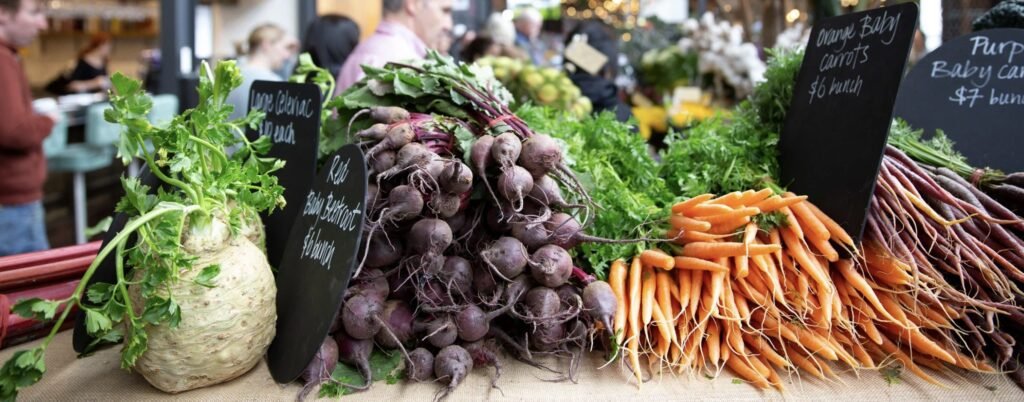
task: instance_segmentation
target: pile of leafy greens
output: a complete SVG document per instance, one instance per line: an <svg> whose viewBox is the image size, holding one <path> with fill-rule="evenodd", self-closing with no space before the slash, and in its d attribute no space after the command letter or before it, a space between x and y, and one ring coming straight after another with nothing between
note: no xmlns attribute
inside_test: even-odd
<svg viewBox="0 0 1024 402"><path fill-rule="evenodd" d="M792 89L803 55L797 52L774 53L766 73L766 81L757 86L751 98L741 104L731 118L718 116L699 123L684 132L673 133L659 163L651 157L647 144L626 125L618 122L608 113L584 119L577 119L563 113L528 105L521 106L516 113L535 130L546 133L564 142L567 161L577 173L588 192L600 209L586 225L586 232L598 236L619 239L665 236L662 228L667 209L676 201L704 193L723 193L771 186L782 191L774 184L779 172L776 146L792 95ZM644 242L630 244L582 244L577 252L599 278L604 277L607 268L615 259L637 254L641 250L661 245Z"/></svg>
<svg viewBox="0 0 1024 402"><path fill-rule="evenodd" d="M235 234L251 219L259 219L257 213L284 206L283 189L271 173L283 166L283 161L262 157L272 145L268 136L249 142L244 135L244 127L256 127L263 117L261 112L252 112L245 118L233 121L228 119L234 108L226 102L227 95L243 81L240 72L234 62L221 62L212 71L205 62L200 69L199 106L174 118L167 126L155 127L147 119L153 102L143 91L139 82L116 73L113 77L112 109L106 113L106 119L125 127L118 146L118 155L126 165L133 158L142 158L162 185L155 190L133 178L121 179L125 193L115 209L129 217L126 225L98 254L71 295L63 300L26 299L15 303L13 313L43 321L57 320L48 336L37 347L16 352L0 369L0 399L9 400L16 398L18 391L39 381L45 372L45 351L74 307L84 312L87 332L97 341L91 346L124 342L120 366L130 369L147 348L146 327L160 325L177 326L183 313L166 288L187 270L203 269L194 281L197 286L209 287L219 272L219 266L194 267L196 257L183 250L181 242L187 228L210 225L215 216L226 221ZM112 252L116 266L117 283L97 283L85 289L99 266ZM139 286L142 305L134 305L127 286ZM224 150L240 143L240 149L229 157ZM146 267L133 272L126 267Z"/></svg>
<svg viewBox="0 0 1024 402"><path fill-rule="evenodd" d="M663 233L655 231L654 221L663 218L665 208L675 197L668 189L664 180L658 176L658 166L649 153L647 143L628 126L617 121L613 113L607 112L584 119L576 119L564 113L525 104L516 111L535 131L546 133L563 142L567 162L578 175L581 182L600 209L587 224L585 229L588 234L615 239L661 237ZM578 255L584 257L597 277L603 278L610 263L617 258L635 254L651 245L644 242L629 244L584 243L578 246Z"/></svg>
<svg viewBox="0 0 1024 402"><path fill-rule="evenodd" d="M775 181L779 176L779 170L777 144L792 96L793 86L803 58L803 53L794 51L778 51L772 54L765 75L765 80L756 86L750 98L742 102L729 118L718 116L701 122L686 131L671 134L666 141L668 148L662 153L661 174L673 194L689 197L705 193L719 194L741 190L769 187L777 187Z"/></svg>
<svg viewBox="0 0 1024 402"><path fill-rule="evenodd" d="M905 121L901 119L895 119L891 126L888 139L888 144L899 149L912 158L931 166L948 168L964 178L971 178L976 174L981 174L978 178L979 183L986 184L999 181L1006 177L1002 171L987 168L978 169L970 165L965 157L956 150L954 142L947 137L942 130L938 130L929 138L924 138L922 130L915 130Z"/></svg>
<svg viewBox="0 0 1024 402"><path fill-rule="evenodd" d="M494 120L510 113L511 96L486 70L454 62L449 58L431 52L424 61L406 64L394 64L385 68L363 67L368 77L328 102L325 110L338 110L338 118L323 127L321 152L326 154L351 141L349 133L362 128L358 122L349 129L348 121L357 111L374 106L399 106L414 111L446 115L466 120L492 134L526 130L546 133L564 143L565 159L600 209L586 215L585 229L589 234L616 239L662 237L665 233L659 230L667 207L678 200L703 193L718 193L774 186L779 170L776 147L802 58L802 52L785 51L773 54L765 75L766 81L758 85L750 99L742 103L730 118L716 117L700 123L686 131L672 134L660 164L651 157L647 144L627 126L606 113L583 119L536 106L522 105L516 110L517 119ZM656 245L644 242L629 244L583 244L576 253L596 275L601 278L612 261ZM463 145L473 138L458 138Z"/></svg>

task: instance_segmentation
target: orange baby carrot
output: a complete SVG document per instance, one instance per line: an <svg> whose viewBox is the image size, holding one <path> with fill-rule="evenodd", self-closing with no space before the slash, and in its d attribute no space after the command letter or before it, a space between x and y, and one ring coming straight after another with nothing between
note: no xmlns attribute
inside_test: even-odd
<svg viewBox="0 0 1024 402"><path fill-rule="evenodd" d="M795 203L789 207L792 212L805 230L806 236L813 239L828 240L831 236L826 226L822 223L808 206L808 202ZM793 193L785 193L786 196L793 196Z"/></svg>
<svg viewBox="0 0 1024 402"><path fill-rule="evenodd" d="M645 265L643 265L641 276L642 278L642 285L640 305L641 311L641 323L645 326L650 323L653 313L653 309L655 302L656 277L652 267Z"/></svg>
<svg viewBox="0 0 1024 402"><path fill-rule="evenodd" d="M672 257L661 250L655 249L649 249L641 252L640 257L641 263L650 266L667 270L671 270L674 266L674 261Z"/></svg>
<svg viewBox="0 0 1024 402"><path fill-rule="evenodd" d="M627 322L631 333L634 338L640 337L640 304L642 287L641 283L642 267L638 257L634 257L631 264L628 277L629 284L628 299L629 317ZM634 370L639 370L638 365Z"/></svg>
<svg viewBox="0 0 1024 402"><path fill-rule="evenodd" d="M675 214L686 214L689 210L695 206L703 203L715 197L711 194L702 194L678 203L672 206L671 212Z"/></svg>
<svg viewBox="0 0 1024 402"><path fill-rule="evenodd" d="M838 241L851 247L855 247L855 243L850 235L838 224L811 202L807 202L806 205L819 220L823 224L824 224L830 233L830 236L837 239Z"/></svg>
<svg viewBox="0 0 1024 402"><path fill-rule="evenodd" d="M616 308L613 331L614 334L618 334L625 329L626 322L628 317L628 299L626 295L626 278L627 270L625 262L621 259L617 259L611 264L608 279L616 298L619 302Z"/></svg>
<svg viewBox="0 0 1024 402"><path fill-rule="evenodd" d="M687 244L683 247L682 256L709 259L748 255L758 255L769 254L779 250L779 246L775 245L762 245L758 244L748 245L738 242L695 242Z"/></svg>
<svg viewBox="0 0 1024 402"><path fill-rule="evenodd" d="M696 218L700 218L732 212L734 209L728 206L720 204L707 204L694 205L686 215Z"/></svg>
<svg viewBox="0 0 1024 402"><path fill-rule="evenodd" d="M771 212L803 201L807 199L807 196L786 197L782 197L775 195L750 206L757 207L762 213L767 212Z"/></svg>
<svg viewBox="0 0 1024 402"><path fill-rule="evenodd" d="M732 208L737 208L743 205L742 200L746 192L735 192L729 193L709 201L710 204L720 204L728 206ZM754 191L749 191L752 193Z"/></svg>
<svg viewBox="0 0 1024 402"><path fill-rule="evenodd" d="M773 191L769 188L765 188L755 192L744 192L740 199L740 205L747 206L751 206L760 202L764 200L773 195Z"/></svg>
<svg viewBox="0 0 1024 402"><path fill-rule="evenodd" d="M669 219L670 224L673 228L686 230L687 231L706 231L710 229L712 225L708 222L680 215L672 215Z"/></svg>
<svg viewBox="0 0 1024 402"><path fill-rule="evenodd" d="M758 214L762 211L755 207L745 207L732 210L718 214L701 217L700 219L713 225L716 224L729 222L739 220L745 217L750 217Z"/></svg>
<svg viewBox="0 0 1024 402"><path fill-rule="evenodd" d="M674 258L674 263L676 268L684 270L699 270L715 272L728 272L728 267L713 262L698 258L690 257L682 257L678 256Z"/></svg>

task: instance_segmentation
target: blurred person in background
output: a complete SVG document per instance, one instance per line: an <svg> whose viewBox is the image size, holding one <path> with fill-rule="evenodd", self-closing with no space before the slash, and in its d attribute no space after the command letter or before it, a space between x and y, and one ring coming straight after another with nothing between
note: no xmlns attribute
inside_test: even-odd
<svg viewBox="0 0 1024 402"><path fill-rule="evenodd" d="M424 58L429 47L443 45L446 41L442 36L449 36L452 28L452 0L382 0L383 17L374 34L358 45L352 54L342 67L337 80L337 92L339 93L351 86L364 76L361 65L380 67L392 61L412 60Z"/></svg>
<svg viewBox="0 0 1024 402"><path fill-rule="evenodd" d="M504 46L515 47L517 38L517 31L514 22L507 18L501 13L496 12L490 15L482 28L481 35L490 37L494 42Z"/></svg>
<svg viewBox="0 0 1024 402"><path fill-rule="evenodd" d="M468 63L472 63L481 58L489 56L494 57L506 57L515 59L526 60L527 56L517 47L498 42L489 36L479 36L462 49L461 60Z"/></svg>
<svg viewBox="0 0 1024 402"><path fill-rule="evenodd" d="M478 36L467 44L460 52L460 60L466 63L472 63L481 58L489 56L494 57L501 55L502 46L489 37L487 36Z"/></svg>
<svg viewBox="0 0 1024 402"><path fill-rule="evenodd" d="M313 62L318 66L327 69L333 76L337 77L343 64L359 43L360 35L360 28L356 22L345 16L334 14L320 16L308 26L302 47L301 52L310 54Z"/></svg>
<svg viewBox="0 0 1024 402"><path fill-rule="evenodd" d="M109 90L110 84L108 69L108 65L112 50L112 39L109 34L103 33L93 34L90 41L80 52L76 65L69 76L68 91L74 93L99 92Z"/></svg>
<svg viewBox="0 0 1024 402"><path fill-rule="evenodd" d="M296 47L296 40L275 24L268 23L258 26L251 31L247 41L248 50L246 56L238 61L243 81L241 85L229 94L227 101L235 107L230 119L240 118L247 114L250 88L253 82L258 80L275 81L282 81L286 79L275 72L280 69L293 54Z"/></svg>
<svg viewBox="0 0 1024 402"><path fill-rule="evenodd" d="M33 43L40 31L47 29L47 21L42 8L37 0L0 0L0 117L0 204L0 256L10 255L48 249L49 245L46 234L44 214L42 203L43 187L46 177L46 164L42 143L49 134L55 122L60 119L59 114L41 115L33 112L30 89L16 49Z"/></svg>
<svg viewBox="0 0 1024 402"><path fill-rule="evenodd" d="M274 70L274 73L286 80L290 77L297 65L299 52L300 48L300 44L297 39L293 37L291 41L288 43L287 48L289 56L281 64L281 66Z"/></svg>
<svg viewBox="0 0 1024 402"><path fill-rule="evenodd" d="M428 48L436 50L439 53L446 56L451 54L451 50L454 44L454 39L450 31L449 31L444 34L439 35L435 37L433 42L427 44Z"/></svg>
<svg viewBox="0 0 1024 402"><path fill-rule="evenodd" d="M493 13L488 19L479 35L462 50L461 59L467 62L473 62L482 57L487 56L509 57L519 59L526 59L527 55L515 46L516 31L512 22L504 17L499 13Z"/></svg>
<svg viewBox="0 0 1024 402"><path fill-rule="evenodd" d="M102 32L91 36L90 40L80 51L74 65L67 70L62 72L46 85L46 91L56 95L63 95L79 93L94 93L103 92L110 88L110 83L108 71L108 65L112 50L112 39L110 35Z"/></svg>
<svg viewBox="0 0 1024 402"><path fill-rule="evenodd" d="M161 56L160 49L156 48L154 49L145 49L140 51L138 60L139 64L139 69L143 82L143 86L146 91L152 93L159 93L159 81L161 66Z"/></svg>
<svg viewBox="0 0 1024 402"><path fill-rule="evenodd" d="M543 45L539 39L543 22L542 16L538 10L532 7L528 7L520 10L518 14L513 20L514 25L516 32L515 45L522 49L529 57L533 64L540 66L545 63Z"/></svg>
<svg viewBox="0 0 1024 402"><path fill-rule="evenodd" d="M619 57L617 37L610 26L596 20L588 20L582 22L567 35L565 45L566 49L575 40L583 41L607 57L607 61L596 74L591 74L577 66L567 59L564 64L569 77L576 86L580 88L581 94L590 99L593 106L593 112L598 113L606 110L615 113L617 120L624 122L628 121L632 111L620 98L614 80L618 72L617 63Z"/></svg>

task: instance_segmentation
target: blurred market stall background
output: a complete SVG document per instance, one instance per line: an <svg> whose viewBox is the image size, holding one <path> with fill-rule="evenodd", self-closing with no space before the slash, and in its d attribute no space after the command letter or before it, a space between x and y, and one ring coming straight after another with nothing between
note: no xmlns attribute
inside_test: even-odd
<svg viewBox="0 0 1024 402"><path fill-rule="evenodd" d="M342 15L357 23L362 39L372 34L381 20L381 1L314 0L103 0L69 1L43 1L49 29L19 53L35 98L52 98L67 118L51 141L54 145L43 199L51 248L75 243L87 237L84 229L109 215L120 192L118 178L122 171L111 152L96 154L69 154L60 144L92 143L112 150L111 131L117 129L102 122L103 84L84 94L63 87L82 51L102 33L110 39L105 73L120 72L143 79L151 93L162 96L167 117L196 103L194 90L199 62L243 57L251 30L270 21L291 37L303 41L308 26L321 15ZM537 67L572 74L563 56L571 33L584 21L600 21L610 28L616 59L608 62L617 96L636 120L639 133L656 145L669 128L684 129L692 121L727 109L748 93L763 71L767 48L801 44L813 19L872 8L882 3L874 0L456 0L451 2L453 23L448 51L453 57L465 59L494 36L495 24L508 28L520 22L524 10L539 10L540 32L528 52L541 58ZM946 40L971 31L970 23L999 0L921 0L920 35L912 55L912 62ZM536 103L546 103L537 96L543 85L558 82L546 79L530 92L524 84L521 95ZM569 98L565 106L590 111L585 87L579 103ZM83 219L75 220L76 193ZM279 69L284 76L294 63L293 59ZM557 93L573 92L565 87L554 87ZM523 83L522 74L508 79ZM47 106L53 101L41 100L36 105Z"/></svg>

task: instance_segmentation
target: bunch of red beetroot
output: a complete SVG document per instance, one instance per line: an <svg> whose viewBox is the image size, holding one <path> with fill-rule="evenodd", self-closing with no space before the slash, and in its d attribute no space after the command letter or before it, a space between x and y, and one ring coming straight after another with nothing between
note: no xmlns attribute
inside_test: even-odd
<svg viewBox="0 0 1024 402"><path fill-rule="evenodd" d="M568 250L582 241L603 241L583 234L575 214L589 209L562 198L562 185L574 192L571 199L589 201L572 172L562 165L562 151L549 136L531 133L525 138L511 130L499 134L449 117L412 113L396 107L376 107L365 111L375 123L355 136L362 140L370 179L363 253L331 334L303 376L310 386L329 380L336 360L356 367L367 380L364 389L372 382L368 359L374 347L404 354L406 378L415 381L437 381L445 385L437 395L442 398L461 383L473 368L495 367L493 386L501 375L500 352L558 375L560 379L573 379L582 351L590 349L597 340L606 340L617 304L609 286L577 269ZM456 135L459 131L477 134L469 149L458 149Z"/></svg>

